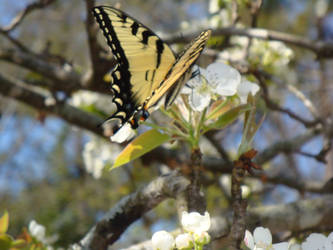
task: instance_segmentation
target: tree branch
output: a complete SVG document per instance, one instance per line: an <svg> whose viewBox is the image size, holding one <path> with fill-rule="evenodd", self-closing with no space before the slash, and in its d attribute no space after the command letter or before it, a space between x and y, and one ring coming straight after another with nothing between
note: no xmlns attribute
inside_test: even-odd
<svg viewBox="0 0 333 250"><path fill-rule="evenodd" d="M147 212L155 207L164 200L168 198L173 197L182 192L187 188L190 183L188 180L180 175L175 171L174 171L167 175L161 176L154 180L150 183L136 192L123 198L120 202L108 212L102 220L97 223L79 243L76 249L89 249L96 250L107 249L108 246L115 242L126 229L130 225L135 221L143 216Z"/></svg>
<svg viewBox="0 0 333 250"><path fill-rule="evenodd" d="M313 120L309 120L302 117L297 114L291 110L287 108L284 108L280 106L271 99L269 93L267 86L263 79L263 75L259 72L258 71L254 71L253 73L256 77L257 78L262 89L262 96L268 108L269 108L274 111L278 111L284 113L288 115L292 118L301 123L307 128L312 127L320 123L320 119L317 118Z"/></svg>
<svg viewBox="0 0 333 250"><path fill-rule="evenodd" d="M310 129L304 133L286 140L277 141L270 146L258 153L254 161L257 165L262 165L282 153L291 154L299 151L300 148L306 143L324 131L322 127L318 125L318 127ZM295 176L285 175L281 175L281 173L271 173L266 170L264 177L262 173L259 173L252 177L259 179L264 178L265 183L282 184L301 192L326 193L330 193L332 190L324 188L324 184L320 182L310 182L306 180L303 180ZM169 150L160 147L143 156L142 159L144 164L150 164L153 162L161 162L173 168L185 163L183 163L177 151ZM231 173L232 169L232 165L224 160L212 157L207 157L203 156L203 169L213 172L214 174L221 173ZM332 137L333 131L333 126L327 131L331 131L328 135Z"/></svg>
<svg viewBox="0 0 333 250"><path fill-rule="evenodd" d="M87 74L89 74L87 78L86 83L88 86L92 85L96 82L104 82L103 79L105 75L113 68L115 64L115 60L110 56L111 54L107 51L101 47L97 40L98 27L96 23L92 14L92 9L95 5L95 1L91 0L85 0L86 9L87 17L85 24L88 39L89 51L91 61L92 65L92 71Z"/></svg>
<svg viewBox="0 0 333 250"><path fill-rule="evenodd" d="M46 97L40 94L25 87L19 85L10 80L4 76L0 72L0 94L7 97L15 99L41 111L54 114L60 117L66 121L72 124L77 126L88 130L99 135L103 136L103 129L99 126L103 121L103 119L64 103L57 103L54 105L46 105Z"/></svg>
<svg viewBox="0 0 333 250"><path fill-rule="evenodd" d="M74 71L72 67L66 67L63 65L52 63L43 60L41 55L39 56L28 53L15 49L0 49L0 58L6 61L22 67L33 71L42 75L48 78L58 82L58 88L55 85L55 89L59 89L60 88L65 91L71 92L72 90L81 88L80 80L80 76L76 73Z"/></svg>
<svg viewBox="0 0 333 250"><path fill-rule="evenodd" d="M330 212L333 210L333 195L326 195L319 198L302 200L287 204L283 204L266 206L260 206L253 208L249 208L247 211L247 222L246 220L247 230L253 231L258 225L269 228L272 234L290 231L295 233L320 231L320 229L329 230L333 230L333 219ZM209 231L213 241L224 238L231 231L231 216L227 216L223 217L213 217L211 227ZM143 242L146 244L139 243L139 249L151 249L151 240ZM224 239L225 244L224 247L230 247L228 239ZM134 245L125 250L136 249Z"/></svg>
<svg viewBox="0 0 333 250"><path fill-rule="evenodd" d="M251 38L256 38L264 40L272 40L284 42L301 48L309 50L315 53L318 57L325 58L333 58L333 42L316 41L303 37L289 34L277 31L270 30L259 28L240 29L233 27L226 27L224 28L219 28L212 31L212 36L245 36ZM171 43L179 43L190 42L200 32L193 32L189 33L186 33L181 36L176 36L165 39L166 42Z"/></svg>
<svg viewBox="0 0 333 250"><path fill-rule="evenodd" d="M246 228L251 231L258 225L269 228L272 233L290 232L297 233L308 231L319 231L320 229L331 230L333 229L333 218L330 213L333 209L333 195L325 195L315 199L308 199L297 201L291 203L265 206L260 206L247 209ZM230 241L224 238L230 233L232 222L231 216L227 215L223 217L213 217L211 227L209 231L213 241L218 240L223 238L226 243L225 247L229 247ZM102 221L107 221L107 218L111 218L109 223L115 223L114 219L119 211L122 212L124 207L131 196L126 197L117 204ZM98 249L88 245L95 230L95 226L78 245L77 243L73 249L80 250ZM151 241L148 240L144 242L126 249L151 249ZM170 189L172 185L179 185L178 181L183 181L184 179L175 180L173 179L169 179L174 181L169 185ZM113 236L113 231L104 231L104 234L108 233ZM118 210L120 206L122 210ZM138 248L134 248L137 246L141 246ZM165 180L166 182L168 177L167 176ZM121 215L127 215L122 213L121 213Z"/></svg>
<svg viewBox="0 0 333 250"><path fill-rule="evenodd" d="M3 28L0 28L0 30L7 33L15 29L23 20L28 14L37 9L40 9L45 7L48 5L49 5L56 1L54 0L40 0L30 4L13 19L9 25Z"/></svg>
<svg viewBox="0 0 333 250"><path fill-rule="evenodd" d="M76 90L83 89L87 89L98 92L112 95L108 85L102 80L88 86L85 83L85 81L81 75L79 75L71 65L67 63L62 64L49 62L48 60L44 60L43 55L32 54L21 50L15 49L9 48L11 49L0 49L0 59L14 64L42 75L50 80L49 83L53 83L52 89L56 90L60 90L65 92L70 93Z"/></svg>

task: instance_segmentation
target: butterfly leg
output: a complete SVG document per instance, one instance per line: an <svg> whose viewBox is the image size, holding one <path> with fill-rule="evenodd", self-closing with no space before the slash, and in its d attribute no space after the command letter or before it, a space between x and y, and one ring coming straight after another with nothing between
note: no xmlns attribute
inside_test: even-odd
<svg viewBox="0 0 333 250"><path fill-rule="evenodd" d="M148 118L150 114L149 113L148 111L143 108L143 109L140 110L135 113L132 117L129 122L130 122L132 129L136 129L139 125L139 121L143 122L144 121Z"/></svg>

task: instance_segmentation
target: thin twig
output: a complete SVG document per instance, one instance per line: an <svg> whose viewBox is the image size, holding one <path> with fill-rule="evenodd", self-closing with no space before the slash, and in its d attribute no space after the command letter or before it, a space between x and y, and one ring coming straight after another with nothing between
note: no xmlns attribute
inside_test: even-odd
<svg viewBox="0 0 333 250"><path fill-rule="evenodd" d="M285 113L291 117L292 118L303 124L305 127L310 128L308 127L313 127L320 123L319 119L312 120L308 120L304 118L303 118L289 109L288 108L284 108L278 105L278 104L271 100L266 84L265 84L263 75L261 74L257 71L253 71L253 73L256 77L257 78L262 90L262 96L268 108L272 110L281 112Z"/></svg>
<svg viewBox="0 0 333 250"><path fill-rule="evenodd" d="M34 2L25 7L11 22L10 24L3 28L0 28L1 31L2 29L2 32L10 32L14 30L23 20L28 14L37 9L42 9L56 1L54 0L41 0Z"/></svg>
<svg viewBox="0 0 333 250"><path fill-rule="evenodd" d="M99 135L103 136L103 132L101 127L99 126L103 121L103 119L91 114L64 103L57 103L53 105L46 105L46 97L40 94L25 87L19 85L15 83L0 73L0 94L7 97L20 101L28 105L33 107L41 112L45 112L53 114L58 116L72 124L91 131Z"/></svg>
<svg viewBox="0 0 333 250"><path fill-rule="evenodd" d="M240 246L244 238L245 228L245 221L247 202L242 199L241 184L245 175L245 171L240 164L235 163L232 172L232 177L231 192L232 198L233 218L233 222L231 227L230 234L231 242L230 249L234 250L235 249L240 249Z"/></svg>
<svg viewBox="0 0 333 250"><path fill-rule="evenodd" d="M97 39L99 30L92 13L92 10L95 4L95 0L85 0L86 12L87 17L86 18L85 26L88 40L89 50L92 68L86 80L85 85L88 86L94 85L97 82L102 82L106 73L112 69L115 63L114 59L110 56L108 57L109 52L104 49L98 42Z"/></svg>
<svg viewBox="0 0 333 250"><path fill-rule="evenodd" d="M199 148L195 148L192 150L191 157L191 162L190 167L191 167L190 171L191 171L189 176L191 183L188 187L186 191L186 198L188 207L188 211L192 212L193 211L200 212L198 213L204 214L206 210L206 203L204 195L201 191L201 183L200 178L201 180L202 158L202 154Z"/></svg>
<svg viewBox="0 0 333 250"><path fill-rule="evenodd" d="M34 53L30 50L23 44L18 40L14 38L7 32L5 32L0 29L0 33L4 35L4 37L8 39L14 46L23 51L29 53L33 54Z"/></svg>
<svg viewBox="0 0 333 250"><path fill-rule="evenodd" d="M258 19L259 13L261 9L262 5L262 0L257 0L253 2L251 2L249 3L250 7L251 19L251 28L256 28L257 26ZM250 48L252 44L252 38L249 38L245 50L246 53L244 58L248 58L248 57L250 53Z"/></svg>
<svg viewBox="0 0 333 250"><path fill-rule="evenodd" d="M288 84L286 86L289 91L295 95L298 99L302 101L305 107L310 111L313 116L313 117L318 118L319 113L317 109L314 105L309 98L308 98L298 89L295 86Z"/></svg>
<svg viewBox="0 0 333 250"><path fill-rule="evenodd" d="M252 28L244 29L232 27L225 27L223 28L218 28L212 31L212 36L245 36L251 38L256 38L264 40L272 40L284 42L305 49L309 50L315 53L318 57L327 58L333 58L333 42L318 40L320 41L315 41L304 37L281 32L277 31L269 30L261 28L257 28L251 29ZM176 36L165 39L166 42L171 43L182 43L189 42L198 35L199 31L198 32L194 32L182 34L182 36Z"/></svg>

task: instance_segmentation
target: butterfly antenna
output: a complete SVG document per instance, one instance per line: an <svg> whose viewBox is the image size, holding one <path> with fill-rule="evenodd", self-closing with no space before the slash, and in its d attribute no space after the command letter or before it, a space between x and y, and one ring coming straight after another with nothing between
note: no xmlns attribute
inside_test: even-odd
<svg viewBox="0 0 333 250"><path fill-rule="evenodd" d="M197 69L193 71L191 76L190 79L192 79L199 75L201 75L199 66Z"/></svg>

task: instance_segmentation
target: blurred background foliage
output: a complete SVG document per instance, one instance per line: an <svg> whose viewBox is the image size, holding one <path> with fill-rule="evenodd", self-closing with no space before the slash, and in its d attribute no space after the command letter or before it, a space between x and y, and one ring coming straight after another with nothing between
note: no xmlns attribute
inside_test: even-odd
<svg viewBox="0 0 333 250"><path fill-rule="evenodd" d="M11 216L9 233L16 236L33 219L46 226L48 235L58 234L57 246L66 246L79 240L102 215L122 198L158 175L158 168L154 165L149 167L138 164L117 169L111 172L105 172L100 179L96 179L85 171L82 153L84 145L92 137L90 133L74 127L58 118L50 116L46 117L27 106L6 98L0 98L1 117L0 122L0 211L8 210ZM13 35L34 51L45 51L65 57L84 73L90 62L88 54L87 37L84 26L87 13L83 1L77 0L59 0L44 10L32 12ZM191 23L208 17L209 0L191 1L127 0L121 2L121 8L155 31L168 35L179 32L181 23L186 22ZM315 0L271 0L264 2L258 23L259 27L296 34L315 39L317 35L314 8ZM126 242L138 242L150 237L152 231L161 229L170 230L175 227L177 220L174 202L170 200L161 204L133 225L127 232ZM285 78L296 79L306 94L320 96L321 93L313 92L318 84L318 63L310 52L301 51L292 46L295 56L290 69L297 72L296 76L287 71ZM272 113L267 118L255 141L256 147L259 151L275 139L283 137L287 138L295 129L301 132L303 128L285 116L281 119ZM295 200L298 196L297 192L282 186L274 187L270 186L263 190L252 193L250 203L275 203ZM26 0L2 0L0 8L0 25L7 25L19 11L32 1ZM211 186L207 189L208 209L211 214L224 212L230 206L228 199L220 195L221 190L215 186ZM307 168L297 169L305 176L317 179L324 179L326 168L317 161L301 156L289 160L306 163ZM227 150L233 150L240 140L241 132L241 125L237 124L219 133L218 137ZM27 77L27 71L14 65L0 61L0 71L9 75ZM275 85L273 93L285 105L291 104L297 106L297 101L290 98ZM8 46L9 42L0 35L0 46ZM97 4L116 5L115 1L97 1ZM282 155L273 161L282 163L288 161ZM318 148L316 140L306 146ZM276 127L280 134L271 133ZM242 20L246 23L246 9ZM333 30L328 29L327 34ZM299 106L298 111L303 112Z"/></svg>

